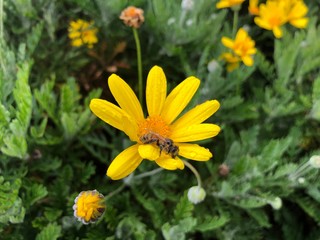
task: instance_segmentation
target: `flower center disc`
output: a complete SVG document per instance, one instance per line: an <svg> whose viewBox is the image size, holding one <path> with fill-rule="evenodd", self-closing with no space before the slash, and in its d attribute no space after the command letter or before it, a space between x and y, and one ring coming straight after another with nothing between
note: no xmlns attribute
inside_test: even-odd
<svg viewBox="0 0 320 240"><path fill-rule="evenodd" d="M150 116L142 121L137 125L139 126L138 135L139 139L140 137L150 133L155 133L165 138L167 138L169 137L171 132L169 127L162 118L162 117L158 115L153 115L155 116Z"/></svg>

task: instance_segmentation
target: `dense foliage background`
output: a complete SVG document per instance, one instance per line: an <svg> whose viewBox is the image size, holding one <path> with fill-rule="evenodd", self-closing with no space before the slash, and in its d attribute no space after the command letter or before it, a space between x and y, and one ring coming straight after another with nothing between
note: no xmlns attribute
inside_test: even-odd
<svg viewBox="0 0 320 240"><path fill-rule="evenodd" d="M320 239L320 191L319 170L309 163L310 156L320 155L320 54L319 1L307 1L309 22L307 29L297 29L286 25L282 39L275 39L272 33L256 26L247 10L247 0L242 4L238 26L246 26L258 49L252 68L242 65L232 72L228 72L219 57L226 49L221 43L222 36L231 36L233 15L230 9L216 9L214 0L197 0L190 11L182 10L180 1L136 0L132 1L116 0L18 0L12 1L0 0L0 230L2 239L36 239L40 240L69 239L285 239ZM152 66L159 65L165 70L170 90L188 76L193 75L202 80L200 88L189 108L208 99L218 99L222 107L209 121L222 127L220 134L212 140L200 143L213 151L214 158L207 162L192 162L200 174L208 197L196 206L188 201L186 191L197 183L190 170L163 171L145 178L133 178L129 181L112 181L105 176L107 167L116 155L131 144L125 135L96 118L88 107L91 98L98 97L114 102L107 86L107 78L114 71L137 91L136 50L132 31L119 20L120 12L129 5L136 5L144 10L145 22L138 31L142 47L143 72L144 80ZM74 199L81 191L96 189L106 196L120 188L119 192L107 201L106 213L96 224L84 225L74 218L72 207ZM95 21L99 41L92 49L71 47L68 37L69 22L78 18ZM136 170L135 175L153 170L156 166L146 161Z"/></svg>

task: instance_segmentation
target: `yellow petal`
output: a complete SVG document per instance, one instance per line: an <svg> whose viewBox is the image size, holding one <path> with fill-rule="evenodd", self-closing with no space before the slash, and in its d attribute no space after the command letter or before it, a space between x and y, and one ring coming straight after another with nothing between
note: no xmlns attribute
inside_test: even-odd
<svg viewBox="0 0 320 240"><path fill-rule="evenodd" d="M259 17L255 17L254 20L254 21L256 24L257 25L262 28L269 30L271 30L271 27L268 23L268 22L263 19Z"/></svg>
<svg viewBox="0 0 320 240"><path fill-rule="evenodd" d="M177 144L179 148L179 155L184 157L188 159L199 161L205 161L209 160L212 156L212 153L207 149L198 145L199 144L178 143L180 144Z"/></svg>
<svg viewBox="0 0 320 240"><path fill-rule="evenodd" d="M237 33L236 35L236 39L239 43L240 42L246 41L246 39L248 35L246 31L242 28L240 28Z"/></svg>
<svg viewBox="0 0 320 240"><path fill-rule="evenodd" d="M216 100L210 100L198 105L186 113L176 121L175 121L171 127L172 131L174 129L192 125L199 124L206 120L218 110L220 106L220 103Z"/></svg>
<svg viewBox="0 0 320 240"><path fill-rule="evenodd" d="M139 145L137 144L126 149L119 154L112 162L109 167L107 171L107 176L114 180L118 180L128 176L131 173L139 166L142 161L142 159L138 152L138 149Z"/></svg>
<svg viewBox="0 0 320 240"><path fill-rule="evenodd" d="M242 57L242 59L243 63L247 66L252 66L254 62L253 61L252 57L250 56L246 56Z"/></svg>
<svg viewBox="0 0 320 240"><path fill-rule="evenodd" d="M301 18L299 19L291 20L290 23L292 25L295 27L300 28L305 28L307 26L309 19L307 18Z"/></svg>
<svg viewBox="0 0 320 240"><path fill-rule="evenodd" d="M281 38L283 33L282 34L282 29L281 31L280 27L277 27L273 28L273 33L276 38Z"/></svg>
<svg viewBox="0 0 320 240"><path fill-rule="evenodd" d="M231 39L226 37L222 37L221 41L224 46L229 48L232 49L233 49L234 45L234 41Z"/></svg>
<svg viewBox="0 0 320 240"><path fill-rule="evenodd" d="M222 1L224 0L221 1L216 4L216 8L219 9L223 8L227 8L231 6L227 1Z"/></svg>
<svg viewBox="0 0 320 240"><path fill-rule="evenodd" d="M200 80L194 77L188 77L188 78L175 87L166 99L161 113L162 118L166 121L167 124L170 124L183 110L190 101L198 88L200 84Z"/></svg>
<svg viewBox="0 0 320 240"><path fill-rule="evenodd" d="M135 94L128 84L125 81L115 74L113 74L109 77L108 82L109 88L115 99L121 108L138 121L143 119L144 118L142 109L140 104Z"/></svg>
<svg viewBox="0 0 320 240"><path fill-rule="evenodd" d="M159 165L159 166L165 169L169 170L184 169L184 164L182 160L177 157L175 159L166 157L161 157L154 161Z"/></svg>
<svg viewBox="0 0 320 240"><path fill-rule="evenodd" d="M149 116L158 115L160 115L162 109L166 98L167 88L166 77L162 69L163 68L157 67L159 66L154 66L150 71L147 78L146 91L146 102Z"/></svg>
<svg viewBox="0 0 320 240"><path fill-rule="evenodd" d="M156 160L160 156L160 152L159 148L151 144L142 144L144 145L140 145L138 149L140 156L144 159L152 160Z"/></svg>
<svg viewBox="0 0 320 240"><path fill-rule="evenodd" d="M123 110L117 106L105 100L99 99L92 99L89 106L91 110L96 116L113 127L123 131L123 123L122 121L123 117L127 115L127 113Z"/></svg>
<svg viewBox="0 0 320 240"><path fill-rule="evenodd" d="M220 127L214 124L196 124L198 125L193 125L175 129L172 133L170 137L174 142L189 142L201 140L210 138L216 136L220 131Z"/></svg>
<svg viewBox="0 0 320 240"><path fill-rule="evenodd" d="M131 117L128 115L124 116L122 116L122 120L123 130L130 139L132 141L138 141L138 126L136 120Z"/></svg>

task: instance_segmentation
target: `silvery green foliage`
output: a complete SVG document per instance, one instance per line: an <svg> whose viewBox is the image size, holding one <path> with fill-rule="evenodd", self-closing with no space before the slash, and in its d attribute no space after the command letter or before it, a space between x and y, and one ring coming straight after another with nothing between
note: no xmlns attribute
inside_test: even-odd
<svg viewBox="0 0 320 240"><path fill-rule="evenodd" d="M42 0L38 1L4 1L3 34L0 44L0 229L3 239L217 239L243 240L272 239L319 239L320 209L319 170L310 164L310 157L319 155L320 60L318 7L315 1L308 1L310 21L307 29L286 28L282 39L274 39L272 35L256 26L244 7L240 11L239 26L250 25L249 35L255 40L258 50L252 67L243 66L230 73L226 73L224 64L218 57L226 50L221 43L221 36L231 36L232 14L230 9L218 10L214 7L217 1L165 1L71 0L56 1ZM199 172L207 196L197 206L189 202L186 191L198 182L187 168L182 171L160 171L145 178L135 177L152 170L154 165L145 160L127 182L111 181L104 173L114 157L131 144L125 136L96 118L88 108L90 99L99 97L103 89L103 98L117 104L108 91L105 61L112 59L113 49L120 41L125 41L127 47L120 58L111 63L117 64L119 73L136 90L136 58L132 32L118 18L121 10L130 4L142 8L145 13L145 22L139 30L145 74L156 63L166 71L169 91L187 76L194 75L202 81L200 87L190 107L212 98L219 100L222 108L207 121L218 124L223 129L215 139L200 143L213 152L213 159L207 162L191 162ZM106 211L102 219L94 225L83 226L74 219L72 209L74 199L83 189L99 189L105 196L119 189L123 189L107 201ZM99 45L92 50L71 48L67 35L68 21L79 18L94 20L99 29Z"/></svg>

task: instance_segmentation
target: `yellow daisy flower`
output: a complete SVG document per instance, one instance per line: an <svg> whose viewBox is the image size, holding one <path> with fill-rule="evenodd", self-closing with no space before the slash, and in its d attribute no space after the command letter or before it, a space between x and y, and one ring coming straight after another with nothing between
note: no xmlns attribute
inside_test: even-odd
<svg viewBox="0 0 320 240"><path fill-rule="evenodd" d="M240 6L245 0L220 0L216 5L217 8L219 9L223 8L227 8L236 6Z"/></svg>
<svg viewBox="0 0 320 240"><path fill-rule="evenodd" d="M243 63L247 66L252 66L254 62L253 59L253 55L258 51L255 47L255 41L251 39L247 32L242 28L240 28L237 33L235 39L236 40L229 39L231 38L223 37L221 40L224 46L225 46L233 50L233 53L237 56L239 56ZM225 59L230 59L230 56L225 56Z"/></svg>
<svg viewBox="0 0 320 240"><path fill-rule="evenodd" d="M260 4L259 7L259 16L255 17L254 20L256 24L260 27L268 30L272 30L275 37L277 38L281 38L283 33L280 27L286 23L287 21L287 14L285 6L286 6L284 1L267 1L266 4Z"/></svg>
<svg viewBox="0 0 320 240"><path fill-rule="evenodd" d="M92 48L94 44L98 42L98 39L96 35L98 31L98 29L94 27L93 28L94 23L93 21L89 22L79 19L75 21L71 21L68 30L69 33L68 36L71 40L71 45L75 47L79 47L83 45L87 45L88 48Z"/></svg>
<svg viewBox="0 0 320 240"><path fill-rule="evenodd" d="M169 170L184 169L184 163L179 156L189 159L199 161L208 161L212 156L211 152L207 149L196 144L186 142L192 142L210 138L216 136L220 131L220 127L214 124L206 123L202 123L217 111L220 105L217 100L213 100L207 101L197 106L177 119L177 118L190 101L198 88L200 84L200 80L192 76L186 79L173 89L171 93L167 96L167 88L166 77L162 69L155 65L150 71L147 78L146 89L146 103L148 112L148 116L144 117L142 108L135 94L128 84L118 76L113 73L108 80L108 84L112 94L120 107L101 99L93 99L90 103L90 108L93 113L108 124L124 132L135 144L122 151L112 162L107 171L107 176L114 180L124 178L134 171L144 159L153 161L162 168Z"/></svg>
<svg viewBox="0 0 320 240"><path fill-rule="evenodd" d="M96 190L90 190L88 191L82 191L76 198L73 205L74 215L78 220L85 224L93 223L99 219L105 211L104 196L101 194Z"/></svg>

